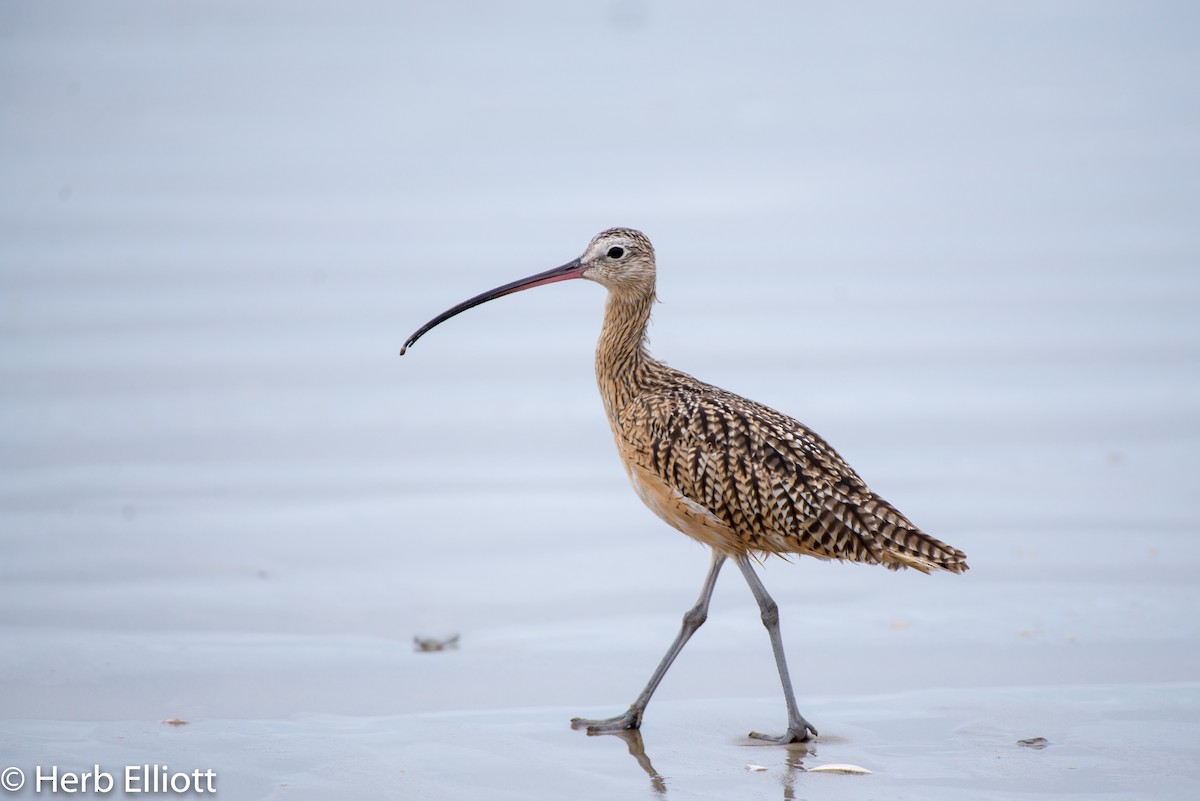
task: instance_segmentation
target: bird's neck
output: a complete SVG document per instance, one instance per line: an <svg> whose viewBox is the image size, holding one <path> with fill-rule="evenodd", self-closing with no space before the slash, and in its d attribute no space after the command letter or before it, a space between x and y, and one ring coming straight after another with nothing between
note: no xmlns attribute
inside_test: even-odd
<svg viewBox="0 0 1200 801"><path fill-rule="evenodd" d="M653 290L645 293L622 293L610 291L606 303L604 321L596 352L596 373L600 392L610 419L622 408L644 383L656 363L648 354L646 344L646 332L655 296Z"/></svg>

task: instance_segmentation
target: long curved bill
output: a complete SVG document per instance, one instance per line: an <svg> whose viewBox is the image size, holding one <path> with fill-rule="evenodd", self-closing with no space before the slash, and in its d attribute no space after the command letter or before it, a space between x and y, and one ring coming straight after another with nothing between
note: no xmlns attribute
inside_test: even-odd
<svg viewBox="0 0 1200 801"><path fill-rule="evenodd" d="M578 258L559 267L522 279L501 286L480 294L451 308L429 321L409 337L400 350L401 356L422 336L434 327L464 311L494 299L523 290L555 282L583 277L584 267Z"/></svg>

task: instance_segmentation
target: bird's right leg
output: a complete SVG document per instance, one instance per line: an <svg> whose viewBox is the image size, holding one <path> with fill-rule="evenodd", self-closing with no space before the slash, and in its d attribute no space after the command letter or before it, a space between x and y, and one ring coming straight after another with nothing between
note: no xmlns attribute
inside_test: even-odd
<svg viewBox="0 0 1200 801"><path fill-rule="evenodd" d="M787 665L779 625L778 607L754 571L748 556L744 554L736 558L736 563L743 574L760 608L762 622L767 629L774 653L788 712L788 730L784 735L778 736L765 735L755 732L749 733L751 738L772 741L781 744L807 741L818 736L818 732L798 711Z"/></svg>
<svg viewBox="0 0 1200 801"><path fill-rule="evenodd" d="M667 671L686 643L706 620L710 601L718 575L726 556L714 549L711 565L697 602L684 616L679 633L642 692L626 712L612 718L595 720L578 718L572 719L572 729L584 728L591 734L639 728L645 708Z"/></svg>

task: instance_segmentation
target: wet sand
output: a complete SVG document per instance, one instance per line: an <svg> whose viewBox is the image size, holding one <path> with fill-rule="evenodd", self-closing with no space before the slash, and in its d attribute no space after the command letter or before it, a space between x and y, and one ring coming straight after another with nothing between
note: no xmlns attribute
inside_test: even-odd
<svg viewBox="0 0 1200 801"><path fill-rule="evenodd" d="M0 737L23 739L26 760L82 766L166 765L171 773L220 763L213 785L223 798L318 798L378 795L408 798L746 798L1016 798L1080 796L1103 799L1189 798L1200 790L1194 745L1200 735L1200 684L943 690L809 701L808 713L828 720L839 732L806 744L779 748L729 734L748 720L777 714L776 703L762 699L662 702L641 732L586 737L563 725L569 710L550 708L387 716L304 715L272 720L208 719L173 728L144 721L11 721L0 726ZM871 773L824 772L823 766L853 765ZM1020 743L1038 738L1047 741L1040 748Z"/></svg>
<svg viewBox="0 0 1200 801"><path fill-rule="evenodd" d="M1196 230L1196 55L1180 37L1194 11L1116 3L951 14L932 2L856 18L851 11L778 10L787 24L693 6L530 7L504 14L480 8L472 26L436 8L356 4L369 19L312 6L63 7L15 3L0 10L6 116L0 127L0 385L0 768L82 770L147 764L216 772L220 798L1035 798L1190 799L1200 796L1200 538L1193 508L1200 457L1200 244ZM744 735L784 724L778 680L754 601L735 572L722 576L709 617L651 702L640 738L586 737L568 719L619 713L641 689L699 590L708 554L649 515L626 484L594 387L590 359L604 291L583 281L543 288L470 311L397 358L402 339L436 312L483 289L565 262L607 225L641 226L658 247L660 278L651 350L679 368L797 416L833 443L876 489L926 529L970 554L970 573L928 576L810 560L767 562L761 575L777 601L801 710L822 732L807 748L753 745ZM582 29L624 55L601 61L579 55ZM412 639L458 635L456 649L419 654ZM811 772L828 763L859 764L869 776Z"/></svg>

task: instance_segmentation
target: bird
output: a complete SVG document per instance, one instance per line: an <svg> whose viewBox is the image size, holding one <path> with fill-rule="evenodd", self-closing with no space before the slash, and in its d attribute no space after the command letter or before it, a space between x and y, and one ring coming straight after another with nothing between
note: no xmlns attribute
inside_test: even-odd
<svg viewBox="0 0 1200 801"><path fill-rule="evenodd" d="M416 330L401 347L401 356L432 328L473 307L519 291L572 279L592 280L607 289L604 319L595 354L595 374L618 454L634 490L648 508L669 525L711 549L711 562L696 603L683 615L682 627L641 693L624 713L605 719L573 718L572 727L596 734L638 730L650 699L685 644L707 619L711 597L723 564L732 559L748 584L769 637L787 708L787 728L781 735L750 732L749 737L784 744L812 740L819 732L798 711L780 632L778 608L752 564L771 556L807 556L928 572L962 573L968 569L966 554L924 532L874 491L824 439L788 415L697 379L650 356L646 335L656 297L656 260L653 245L643 232L630 228L612 228L595 235L581 255L563 265L486 291L447 310Z"/></svg>

